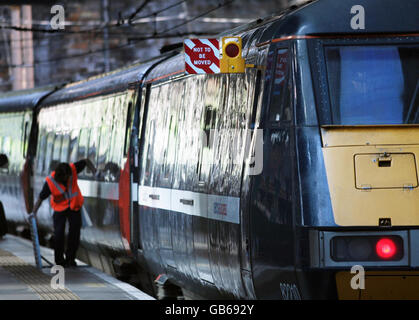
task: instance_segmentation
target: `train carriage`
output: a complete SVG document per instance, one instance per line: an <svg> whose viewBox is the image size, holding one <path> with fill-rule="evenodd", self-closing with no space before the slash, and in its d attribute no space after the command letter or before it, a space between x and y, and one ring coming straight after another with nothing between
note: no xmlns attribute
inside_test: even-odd
<svg viewBox="0 0 419 320"><path fill-rule="evenodd" d="M391 283L400 284L403 293L403 277L415 278L416 273L405 273L399 277L386 271L415 270L416 256L414 249L415 230L417 181L415 147L417 140L414 127L418 105L418 42L417 1L405 2L403 6L389 1L315 1L307 5L285 12L280 16L224 34L243 37L245 63L256 65L244 74L227 74L196 76L183 76L181 55L165 61L150 73L142 108L148 111L139 168L139 230L140 248L155 273L163 273L192 296L276 299L385 297L393 291ZM246 136L240 135L237 130L263 130L263 171L253 175L246 166L253 150L246 150ZM351 275L348 271L355 265L362 265L367 271L367 290L353 290L350 286ZM382 239L395 246L394 256L382 256ZM207 144L198 143L211 130L224 132ZM254 149L257 145L253 131L250 144ZM226 132L236 130L232 137ZM383 284L377 288L378 277Z"/></svg>
<svg viewBox="0 0 419 320"><path fill-rule="evenodd" d="M40 101L54 90L54 86L48 86L31 90L22 90L3 94L0 100L0 154L6 155L8 163L0 169L0 191L2 207L7 214L7 220L11 223L17 223L24 220L26 211L31 210L28 195L30 187L30 162L27 156L31 146L30 141L31 132L33 128L33 111Z"/></svg>
<svg viewBox="0 0 419 320"><path fill-rule="evenodd" d="M130 252L130 218L131 176L128 158L132 126L137 100L138 85L150 67L165 57L162 57L146 63L133 66L83 81L66 85L43 101L37 114L38 134L36 156L34 156L34 194L38 196L45 178L59 162L73 162L87 158L95 165L98 173L94 176L88 169L78 175L78 184L85 200L82 210L83 226L81 236L81 247L79 251L79 257L90 264L115 276L113 260ZM47 229L52 229L52 209L45 203L38 212L38 222Z"/></svg>
<svg viewBox="0 0 419 320"><path fill-rule="evenodd" d="M29 140L34 172L34 194L38 194L44 178L57 162L89 158L99 169L99 175L93 176L88 172L80 176L79 183L86 200L80 257L107 272L116 273L115 263L122 256L136 262L140 275L138 285L152 291L161 288L178 288L171 293L189 298L294 299L417 297L417 293L405 284L418 282L418 188L419 28L417 17L419 1L405 1L401 4L388 0L316 0L225 33L219 36L241 36L246 67L245 73L185 75L183 51L177 49L151 61L64 87L45 98L36 109L34 116L37 134ZM352 289L350 269L358 264L366 270L365 289ZM50 211L45 204L39 214L40 224L50 230ZM150 287L155 278L159 287Z"/></svg>

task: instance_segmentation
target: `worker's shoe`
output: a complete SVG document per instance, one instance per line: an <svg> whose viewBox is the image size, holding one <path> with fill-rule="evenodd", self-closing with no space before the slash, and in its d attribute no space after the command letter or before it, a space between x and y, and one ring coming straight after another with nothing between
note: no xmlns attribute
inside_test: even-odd
<svg viewBox="0 0 419 320"><path fill-rule="evenodd" d="M55 261L55 264L60 266L65 267L66 265L66 261L65 260L61 260L59 261Z"/></svg>
<svg viewBox="0 0 419 320"><path fill-rule="evenodd" d="M77 267L77 262L76 264L75 260L69 260L71 261L66 261L65 266L66 267Z"/></svg>

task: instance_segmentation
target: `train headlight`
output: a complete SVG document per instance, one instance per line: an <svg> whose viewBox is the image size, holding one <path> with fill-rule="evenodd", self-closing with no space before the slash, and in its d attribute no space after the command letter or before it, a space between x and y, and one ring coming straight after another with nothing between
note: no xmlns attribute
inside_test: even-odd
<svg viewBox="0 0 419 320"><path fill-rule="evenodd" d="M384 261L382 260L391 261L397 261L403 259L403 241L401 237L391 235L393 236L336 236L331 239L331 256L334 261Z"/></svg>

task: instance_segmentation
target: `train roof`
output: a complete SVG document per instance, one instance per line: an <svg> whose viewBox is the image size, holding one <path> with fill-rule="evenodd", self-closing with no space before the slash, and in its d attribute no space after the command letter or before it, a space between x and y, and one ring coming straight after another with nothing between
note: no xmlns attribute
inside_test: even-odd
<svg viewBox="0 0 419 320"><path fill-rule="evenodd" d="M127 90L130 87L141 82L147 71L155 65L174 53L169 53L156 58L155 58L147 62L134 64L114 71L89 78L85 80L73 83L69 83L59 90L47 97L41 104L43 106L55 105L55 104L85 99L86 98L123 91Z"/></svg>
<svg viewBox="0 0 419 320"><path fill-rule="evenodd" d="M419 0L401 0L399 1L389 0L316 0L302 6L286 13L271 27L276 30L273 35L277 39L285 36L337 34L399 33L413 33L419 31L418 13L419 11ZM362 6L364 10L365 24L365 29L352 30L351 21L355 14L351 13L351 9L355 6Z"/></svg>
<svg viewBox="0 0 419 320"><path fill-rule="evenodd" d="M268 43L275 39L289 39L310 36L373 34L387 33L396 34L410 34L419 32L418 14L419 10L419 0L402 0L398 2L391 0L314 0L302 2L298 5L292 6L278 13L254 21L250 23L225 32L216 37L220 38L226 36L241 36L243 40L243 53L245 57L251 49L251 45ZM165 61L152 70L147 77L146 82L164 81L182 74L184 70L184 58L182 53ZM361 5L365 11L365 29L353 30L351 26L351 21L354 16L351 12L352 6Z"/></svg>
<svg viewBox="0 0 419 320"><path fill-rule="evenodd" d="M395 34L415 33L419 32L418 11L419 13L419 0L402 0L398 1L390 0L310 0L300 2L300 4L291 6L283 11L236 28L220 35L223 36L239 34L255 28L266 26L261 40L266 41L278 38L294 36L340 34L347 34L390 33ZM363 6L365 15L365 29L354 30L351 26L351 21L354 16L350 10L355 6Z"/></svg>
<svg viewBox="0 0 419 320"><path fill-rule="evenodd" d="M40 101L49 94L55 90L59 86L53 85L42 87L33 89L29 89L13 91L8 92L0 94L0 112L8 112L28 110L32 109L37 106Z"/></svg>

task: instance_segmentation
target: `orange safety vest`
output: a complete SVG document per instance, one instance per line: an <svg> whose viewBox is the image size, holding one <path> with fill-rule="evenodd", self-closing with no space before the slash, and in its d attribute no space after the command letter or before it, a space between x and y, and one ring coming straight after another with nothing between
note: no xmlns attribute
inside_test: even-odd
<svg viewBox="0 0 419 320"><path fill-rule="evenodd" d="M69 180L67 188L63 185L59 183L54 179L55 175L55 171L51 173L51 175L45 178L47 182L52 195L50 200L51 206L53 210L58 212L67 210L70 207L71 210L76 211L80 210L83 204L84 200L77 183L77 173L75 165L72 163L70 163L72 174Z"/></svg>

